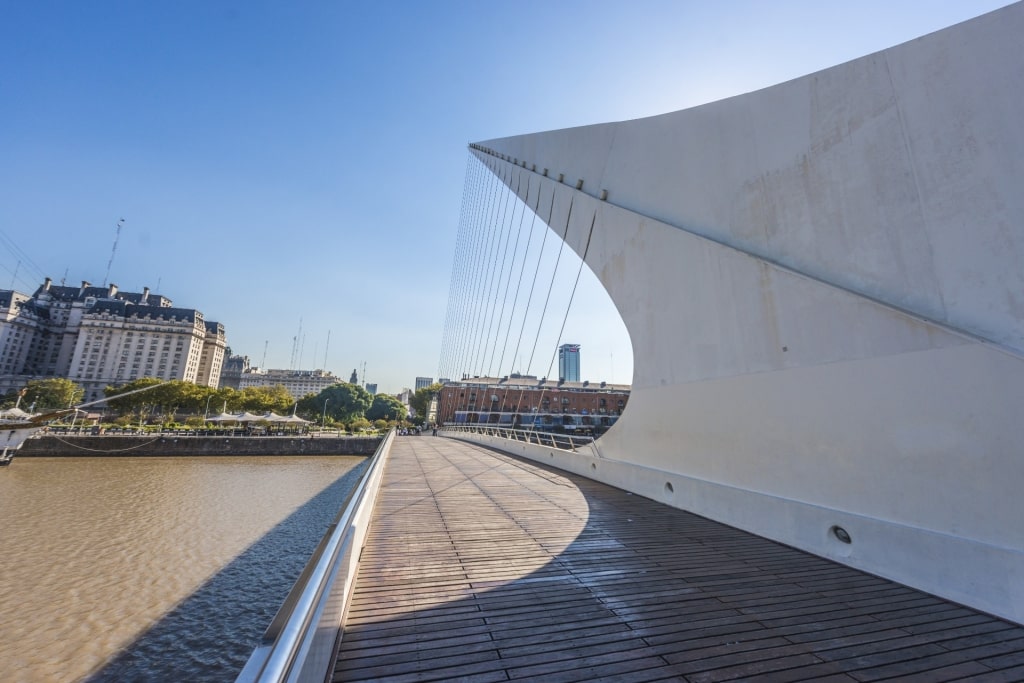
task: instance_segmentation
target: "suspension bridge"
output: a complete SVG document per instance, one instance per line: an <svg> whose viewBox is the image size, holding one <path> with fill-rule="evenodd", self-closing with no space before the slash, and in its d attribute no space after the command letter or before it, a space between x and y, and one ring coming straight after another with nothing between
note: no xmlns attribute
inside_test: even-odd
<svg viewBox="0 0 1024 683"><path fill-rule="evenodd" d="M629 331L635 357L629 406L598 440L545 440L523 425L476 420L432 436L386 438L367 477L239 680L508 680L721 681L1024 680L1024 530L1017 488L1023 479L1024 406L1023 209L1021 181L1024 57L1016 45L1024 26L1024 5L1019 3L940 32L779 86L665 116L484 141L471 146L439 371L442 377L503 381L536 373L555 391L552 354L565 330L584 264L601 280ZM539 263L568 277L560 288Z"/></svg>

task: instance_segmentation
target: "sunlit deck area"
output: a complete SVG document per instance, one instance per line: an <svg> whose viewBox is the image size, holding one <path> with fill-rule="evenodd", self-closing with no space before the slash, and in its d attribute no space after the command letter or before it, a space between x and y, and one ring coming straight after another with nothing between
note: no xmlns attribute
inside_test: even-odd
<svg viewBox="0 0 1024 683"><path fill-rule="evenodd" d="M447 438L422 436L397 438L391 452L347 616L334 681L529 680L558 681L879 681L1024 681L1024 628L670 507L592 481Z"/></svg>

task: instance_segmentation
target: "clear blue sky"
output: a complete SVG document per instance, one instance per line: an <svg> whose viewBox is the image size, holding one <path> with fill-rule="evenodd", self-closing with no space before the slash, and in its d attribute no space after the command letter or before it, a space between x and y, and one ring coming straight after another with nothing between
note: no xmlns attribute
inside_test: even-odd
<svg viewBox="0 0 1024 683"><path fill-rule="evenodd" d="M230 347L260 363L267 342L266 366L287 368L302 320L302 367L322 367L330 330L326 368L345 377L366 362L366 380L391 393L412 385L416 375L436 376L467 160L466 143L509 135L659 114L764 87L876 51L1005 5L1003 0L722 1L448 2L440 1L292 2L177 0L173 2L0 0L0 228L10 241L0 239L0 287L31 292L47 276L73 284L104 281L118 218L126 220L108 280L129 291L151 288L226 325ZM609 303L580 303L595 325L567 330L565 340L583 344L584 375L623 383L631 380L630 346Z"/></svg>

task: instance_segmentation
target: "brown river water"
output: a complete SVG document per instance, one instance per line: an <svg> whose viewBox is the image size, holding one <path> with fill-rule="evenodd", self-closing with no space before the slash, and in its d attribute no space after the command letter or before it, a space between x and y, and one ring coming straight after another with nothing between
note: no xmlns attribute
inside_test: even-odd
<svg viewBox="0 0 1024 683"><path fill-rule="evenodd" d="M66 681L233 681L363 469L366 458L347 456L289 456L277 457L16 458L9 467L0 468L0 680L7 682Z"/></svg>

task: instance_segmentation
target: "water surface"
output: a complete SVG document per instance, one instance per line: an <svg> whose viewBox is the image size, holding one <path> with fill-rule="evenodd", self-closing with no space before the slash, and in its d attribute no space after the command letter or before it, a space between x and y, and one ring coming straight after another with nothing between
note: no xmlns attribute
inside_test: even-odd
<svg viewBox="0 0 1024 683"><path fill-rule="evenodd" d="M365 457L288 456L274 457L16 458L10 467L0 469L0 681L233 680L361 472Z"/></svg>

